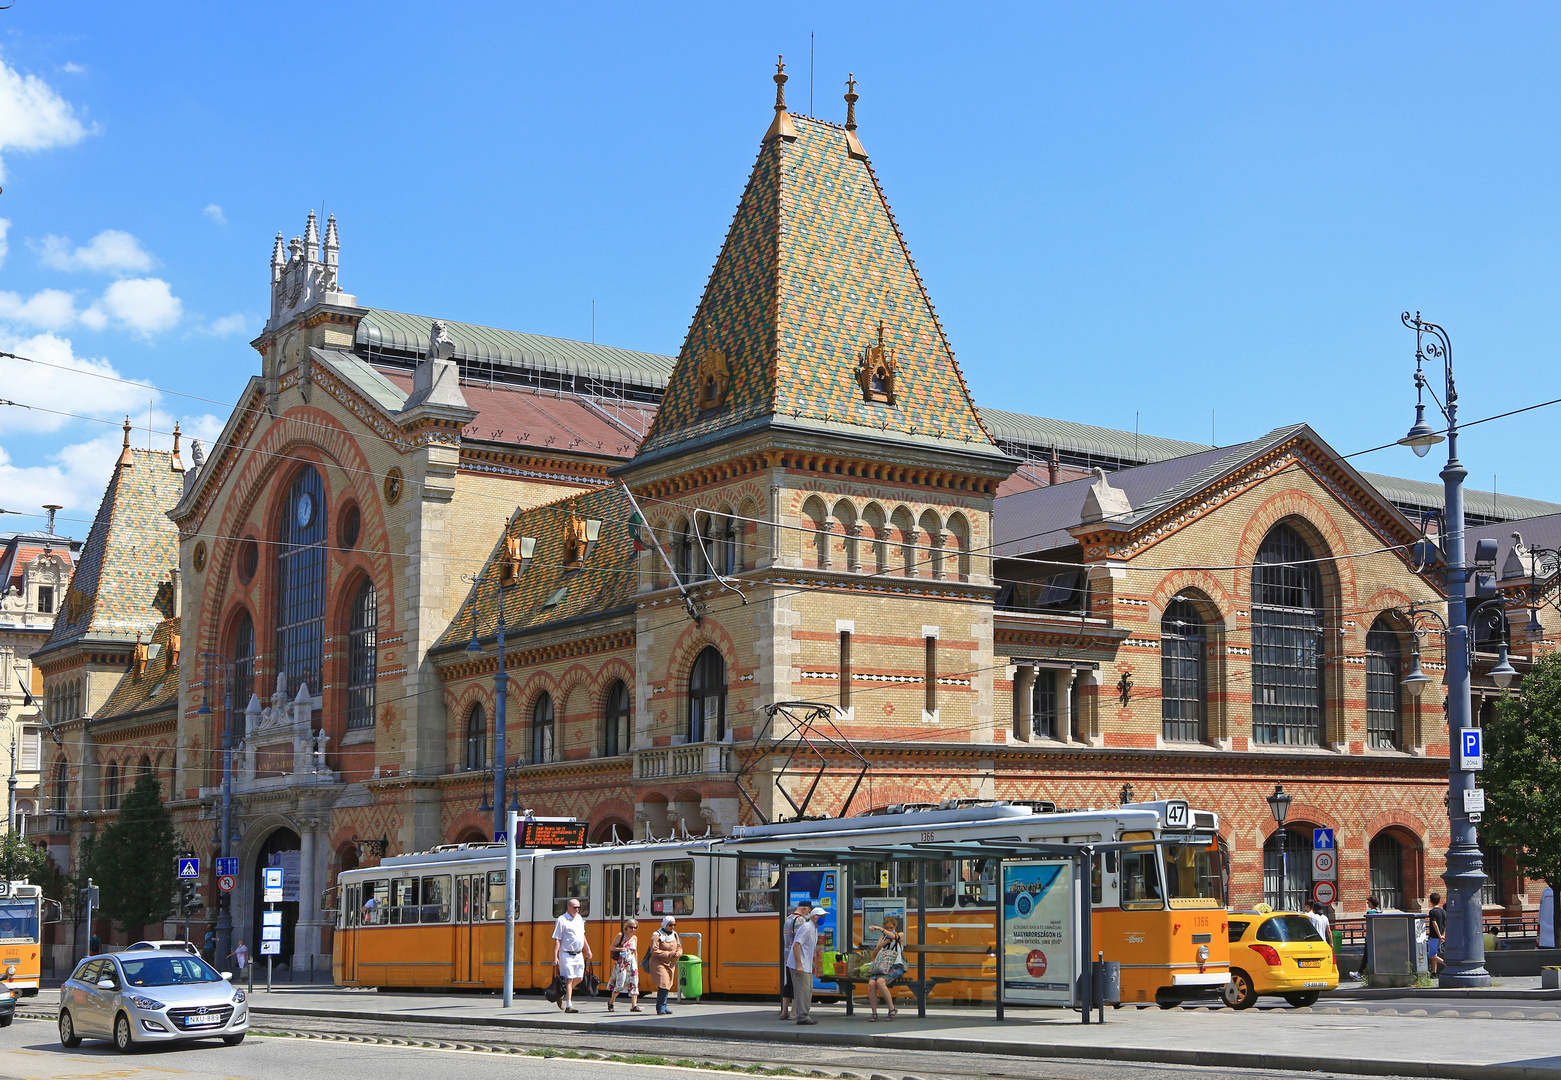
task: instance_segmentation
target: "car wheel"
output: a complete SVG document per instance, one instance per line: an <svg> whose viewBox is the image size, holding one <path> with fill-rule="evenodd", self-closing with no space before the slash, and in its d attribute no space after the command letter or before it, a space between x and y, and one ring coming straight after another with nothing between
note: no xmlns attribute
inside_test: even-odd
<svg viewBox="0 0 1561 1080"><path fill-rule="evenodd" d="M10 1026L14 1018L14 1014L0 1017L0 1028L4 1028Z"/></svg>
<svg viewBox="0 0 1561 1080"><path fill-rule="evenodd" d="M72 1019L67 1009L61 1009L58 1020L59 1036L61 1045L66 1048L75 1048L81 1045L82 1039L75 1032Z"/></svg>
<svg viewBox="0 0 1561 1080"><path fill-rule="evenodd" d="M241 1044L245 1038L245 1033L223 1036L223 1042L229 1046L235 1046Z"/></svg>
<svg viewBox="0 0 1561 1080"><path fill-rule="evenodd" d="M1320 991L1313 990L1284 995L1287 1002L1295 1008L1303 1008L1308 1007L1316 1003L1320 996Z"/></svg>
<svg viewBox="0 0 1561 1080"><path fill-rule="evenodd" d="M133 1039L130 1019L126 1014L120 1013L116 1018L113 1031L114 1036L113 1040L116 1047L121 1053L133 1053L137 1048Z"/></svg>
<svg viewBox="0 0 1561 1080"><path fill-rule="evenodd" d="M1241 969L1232 968L1230 981L1226 985L1223 992L1224 1000L1229 1007L1238 1010L1251 1008L1257 1001L1258 995L1249 975Z"/></svg>

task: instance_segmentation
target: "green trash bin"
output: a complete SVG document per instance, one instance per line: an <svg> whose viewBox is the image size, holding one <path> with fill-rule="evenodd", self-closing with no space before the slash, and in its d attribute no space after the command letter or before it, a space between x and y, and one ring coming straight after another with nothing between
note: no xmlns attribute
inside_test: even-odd
<svg viewBox="0 0 1561 1080"><path fill-rule="evenodd" d="M698 1000L702 995L702 961L699 956L686 954L678 960L680 993L683 998L689 1000Z"/></svg>

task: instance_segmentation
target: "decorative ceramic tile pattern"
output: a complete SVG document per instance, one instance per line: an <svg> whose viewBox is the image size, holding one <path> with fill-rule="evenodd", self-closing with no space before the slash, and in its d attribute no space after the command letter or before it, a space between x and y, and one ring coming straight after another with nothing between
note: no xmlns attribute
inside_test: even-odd
<svg viewBox="0 0 1561 1080"><path fill-rule="evenodd" d="M151 710L174 709L179 701L179 671L174 661L176 656L173 646L180 636L180 619L172 618L159 623L146 643L149 656L144 671L138 676L133 666L117 684L107 700L94 715L95 720L113 719ZM220 702L214 702L212 708L220 708Z"/></svg>
<svg viewBox="0 0 1561 1080"><path fill-rule="evenodd" d="M178 531L167 515L182 496L182 474L172 471L169 452L132 448L133 465L116 467L79 558L70 592L82 594L84 600L74 621L65 622L72 612L69 595L44 649L51 649L92 633L130 640L138 632L149 636L158 623L171 615L171 591L167 586L169 570L178 565Z"/></svg>
<svg viewBox="0 0 1561 1080"><path fill-rule="evenodd" d="M723 249L697 311L652 430L641 450L642 455L754 422L819 421L960 444L993 448L869 163L850 156L842 127L793 115L799 139L772 138L762 148ZM884 325L884 344L897 352L896 405L866 402L856 375L860 353L875 340L880 320ZM723 406L702 413L698 369L701 358L714 349L724 353L731 372L731 385Z"/></svg>

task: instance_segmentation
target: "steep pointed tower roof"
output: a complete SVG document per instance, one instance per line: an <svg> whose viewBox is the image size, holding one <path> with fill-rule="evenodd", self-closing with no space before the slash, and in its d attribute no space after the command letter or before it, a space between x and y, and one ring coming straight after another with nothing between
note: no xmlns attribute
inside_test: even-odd
<svg viewBox="0 0 1561 1080"><path fill-rule="evenodd" d="M777 72L777 110L682 348L653 427L630 468L713 442L775 428L916 444L1000 460L1005 458L983 426L893 215L855 131L855 83L851 87L847 127L785 112L783 72Z"/></svg>

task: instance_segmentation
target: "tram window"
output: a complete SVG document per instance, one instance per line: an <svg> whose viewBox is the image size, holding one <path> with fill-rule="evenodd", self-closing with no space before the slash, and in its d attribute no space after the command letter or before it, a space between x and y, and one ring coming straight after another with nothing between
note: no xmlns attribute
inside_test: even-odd
<svg viewBox="0 0 1561 1080"><path fill-rule="evenodd" d="M1173 899L1218 899L1221 894L1221 879L1218 848L1214 845L1200 848L1189 845L1168 845L1163 848L1166 874L1168 896Z"/></svg>
<svg viewBox="0 0 1561 1080"><path fill-rule="evenodd" d="M656 915L683 915L692 913L694 893L694 864L692 860L657 862L652 863L652 913Z"/></svg>
<svg viewBox="0 0 1561 1080"><path fill-rule="evenodd" d="M419 878L401 878L391 880L389 924L415 924L419 922Z"/></svg>
<svg viewBox="0 0 1561 1080"><path fill-rule="evenodd" d="M959 875L957 905L962 906L982 906L995 905L996 890L995 875L996 861L987 859L965 859L959 861Z"/></svg>
<svg viewBox="0 0 1561 1080"><path fill-rule="evenodd" d="M779 902L780 867L778 863L770 860L741 858L738 862L738 888L736 906L737 912L772 912L778 910Z"/></svg>
<svg viewBox="0 0 1561 1080"><path fill-rule="evenodd" d="M384 879L362 882L362 924L366 926L387 924L389 920L389 882Z"/></svg>
<svg viewBox="0 0 1561 1080"><path fill-rule="evenodd" d="M1160 884L1157 852L1151 845L1142 849L1125 852L1122 858L1121 891L1121 904L1123 908L1164 908Z"/></svg>
<svg viewBox="0 0 1561 1080"><path fill-rule="evenodd" d="M345 887L343 900L339 916L341 926L346 927L357 926L359 917L359 908L361 901L361 890L359 885L352 884Z"/></svg>
<svg viewBox="0 0 1561 1080"><path fill-rule="evenodd" d="M506 917L506 871L490 871L487 875L487 892L485 916L487 921L504 921Z"/></svg>
<svg viewBox="0 0 1561 1080"><path fill-rule="evenodd" d="M890 870L887 862L861 862L850 864L853 905L859 909L862 898L880 898L889 896Z"/></svg>
<svg viewBox="0 0 1561 1080"><path fill-rule="evenodd" d="M590 866L575 866L557 867L554 871L553 913L555 917L563 914L569 899L578 899L580 903L580 915L586 918L590 917Z"/></svg>
<svg viewBox="0 0 1561 1080"><path fill-rule="evenodd" d="M1101 904L1104 896L1103 883L1103 856L1095 856L1092 860L1091 895L1092 904Z"/></svg>
<svg viewBox="0 0 1561 1080"><path fill-rule="evenodd" d="M954 906L956 891L956 860L927 860L928 872L926 894L926 907L931 908L948 908ZM897 865L897 885L895 895L906 899L909 904L915 905L918 897L917 882L923 860L910 860Z"/></svg>
<svg viewBox="0 0 1561 1080"><path fill-rule="evenodd" d="M421 913L420 922L425 923L446 923L450 921L451 878L445 874L440 876L423 878L421 884Z"/></svg>

